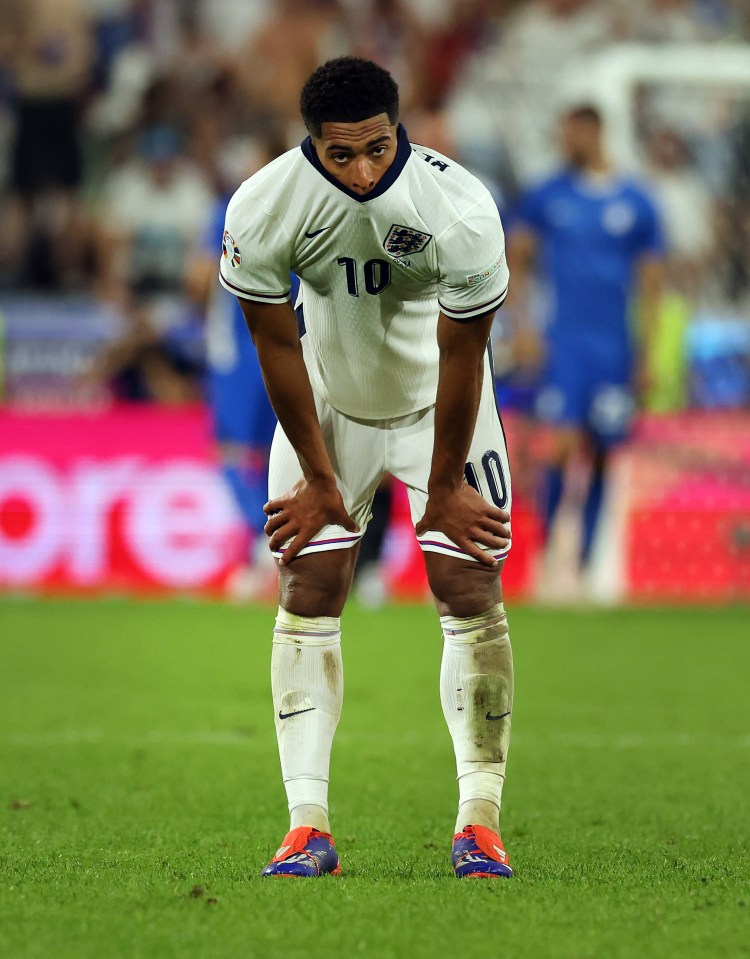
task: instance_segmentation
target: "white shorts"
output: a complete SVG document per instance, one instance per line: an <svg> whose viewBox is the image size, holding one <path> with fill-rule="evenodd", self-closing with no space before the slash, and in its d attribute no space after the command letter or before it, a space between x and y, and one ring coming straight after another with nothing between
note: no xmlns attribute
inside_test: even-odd
<svg viewBox="0 0 750 959"><path fill-rule="evenodd" d="M351 547L359 542L370 519L373 496L384 475L390 474L407 486L412 521L415 525L424 514L434 441L434 406L399 418L384 420L363 420L350 417L336 410L316 394L315 399L319 421L345 507L360 529L355 535L338 525L325 526L298 555ZM495 400L489 357L486 361L480 405L464 474L466 479L490 503L511 512L511 483L505 437ZM270 453L269 474L269 499L275 499L286 493L303 477L298 458L281 427L277 426ZM422 550L473 560L440 531L429 531L417 538ZM507 555L510 545L497 553L486 547L497 560ZM274 555L283 555L283 548Z"/></svg>

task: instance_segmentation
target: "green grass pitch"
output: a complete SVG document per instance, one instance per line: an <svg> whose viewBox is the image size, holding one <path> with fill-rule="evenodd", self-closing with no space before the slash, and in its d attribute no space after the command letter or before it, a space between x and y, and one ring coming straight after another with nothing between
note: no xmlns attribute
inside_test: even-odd
<svg viewBox="0 0 750 959"><path fill-rule="evenodd" d="M425 606L390 607L372 614L352 605L343 614L346 701L332 762L332 821L345 873L317 881L260 880L260 870L285 834L286 820L273 731L268 659L273 610L197 602L53 601L0 599L0 957L15 959L313 956L438 957L700 957L750 954L749 832L750 828L750 615L747 609L626 610L599 612L509 609L518 681L502 832L517 876L511 881L458 882L450 873L449 854L456 794L451 746L440 710L438 688L441 641L435 614Z"/></svg>

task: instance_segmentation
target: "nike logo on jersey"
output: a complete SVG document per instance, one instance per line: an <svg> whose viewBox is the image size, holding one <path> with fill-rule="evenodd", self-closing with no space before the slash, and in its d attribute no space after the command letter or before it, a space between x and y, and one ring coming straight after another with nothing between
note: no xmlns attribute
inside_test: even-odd
<svg viewBox="0 0 750 959"><path fill-rule="evenodd" d="M331 228L330 226L327 226L312 232L305 232L305 236L308 238L313 238L323 232Z"/></svg>
<svg viewBox="0 0 750 959"><path fill-rule="evenodd" d="M284 713L279 709L279 719L284 720L293 716L299 715L313 710L317 707L310 707L308 708L288 713Z"/></svg>
<svg viewBox="0 0 750 959"><path fill-rule="evenodd" d="M499 715L492 715L490 709L485 716L488 721L493 721L502 719L510 715L510 711L504 713Z"/></svg>

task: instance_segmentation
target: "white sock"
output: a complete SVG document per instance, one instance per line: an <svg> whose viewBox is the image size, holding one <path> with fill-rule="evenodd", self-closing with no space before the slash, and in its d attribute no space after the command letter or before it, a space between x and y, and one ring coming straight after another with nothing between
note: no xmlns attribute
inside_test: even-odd
<svg viewBox="0 0 750 959"><path fill-rule="evenodd" d="M477 824L498 831L502 791L505 779L506 763L510 735L513 694L513 665L506 614L502 603L481 614L465 618L446 616L440 618L445 642L441 673L441 701L445 718L452 737L456 759L459 788L459 808L455 832L460 832L466 825Z"/></svg>
<svg viewBox="0 0 750 959"><path fill-rule="evenodd" d="M311 825L328 833L328 787L330 756L334 734L340 717L343 697L343 676L341 650L340 619L336 617L304 617L295 615L280 607L275 626L271 668L273 701L278 745L292 828L302 825Z"/></svg>

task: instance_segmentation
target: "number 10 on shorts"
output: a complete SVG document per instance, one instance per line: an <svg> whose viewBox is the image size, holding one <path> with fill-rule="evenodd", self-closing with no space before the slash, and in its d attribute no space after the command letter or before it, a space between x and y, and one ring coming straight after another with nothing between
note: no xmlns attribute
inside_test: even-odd
<svg viewBox="0 0 750 959"><path fill-rule="evenodd" d="M490 497L486 495L477 467L472 461L465 464L464 475L467 483L486 499L490 499L497 508L505 508L508 502L507 486L500 457L496 450L487 450L481 458L481 470Z"/></svg>

